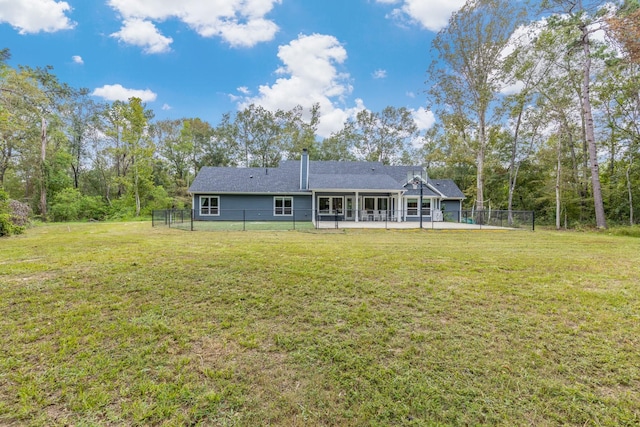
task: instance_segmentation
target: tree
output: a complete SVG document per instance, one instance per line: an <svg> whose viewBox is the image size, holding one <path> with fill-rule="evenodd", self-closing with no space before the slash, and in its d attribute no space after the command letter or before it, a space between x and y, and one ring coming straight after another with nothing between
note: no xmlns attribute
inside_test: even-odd
<svg viewBox="0 0 640 427"><path fill-rule="evenodd" d="M492 106L502 86L503 54L515 29L520 24L524 11L517 9L517 2L505 0L470 0L457 12L452 15L447 26L439 32L433 43L433 47L438 53L440 61L434 61L429 71L436 83L428 89L433 107L448 130L456 132L460 137L458 141L464 144L465 148L474 153L476 168L476 200L478 210L484 209L485 156L487 151L488 131Z"/></svg>
<svg viewBox="0 0 640 427"><path fill-rule="evenodd" d="M562 15L554 15L549 21L551 26L558 26L566 28L575 28L579 30L579 38L575 39L575 44L582 52L582 69L581 100L582 115L584 122L585 141L587 145L589 158L596 224L598 228L607 228L600 178L598 154L595 137L595 129L591 101L591 86L592 46L591 34L598 29L598 24L602 23L601 17L605 8L598 2L590 3L587 8L582 0L546 0L542 2L542 8L551 9L559 8Z"/></svg>
<svg viewBox="0 0 640 427"><path fill-rule="evenodd" d="M131 165L131 171L126 181L133 194L135 202L135 215L140 217L141 207L141 199L144 192L149 192L152 188L152 159L155 149L148 131L148 123L154 114L145 108L145 106L139 98L134 97L129 99L128 103L123 110L124 128L122 130L122 141L124 145L125 154L129 157Z"/></svg>
<svg viewBox="0 0 640 427"><path fill-rule="evenodd" d="M608 180L609 188L610 207L614 216L620 217L622 213L621 205L628 204L628 216L630 225L634 223L634 194L638 184L637 176L640 172L638 162L640 158L640 64L628 61L610 60L600 75L600 82L596 87L594 104L602 111L601 115L609 132L609 164L604 178ZM624 181L624 185L617 184Z"/></svg>
<svg viewBox="0 0 640 427"><path fill-rule="evenodd" d="M3 89L3 99L6 103L8 112L2 114L9 118L0 127L2 134L2 149L1 170L3 179L10 159L16 146L16 141L20 139L20 134L29 138L22 146L23 153L27 149L34 130L32 124L37 122L39 126L39 153L36 164L39 198L39 207L40 215L43 220L47 220L47 198L48 176L47 150L49 141L48 126L50 121L58 123L58 116L63 104L69 97L71 90L68 85L60 82L51 72L51 67L40 68L20 67L17 71L9 72L8 83Z"/></svg>
<svg viewBox="0 0 640 427"><path fill-rule="evenodd" d="M193 139L190 133L189 125L183 125L183 120L170 120L168 119L157 122L150 127L150 133L154 137L156 146L160 155L168 164L175 185L184 187L190 170L190 160L193 155Z"/></svg>
<svg viewBox="0 0 640 427"><path fill-rule="evenodd" d="M615 15L609 17L606 21L608 25L608 34L621 46L627 57L631 61L640 64L640 3L636 0L628 0L620 7Z"/></svg>
<svg viewBox="0 0 640 427"><path fill-rule="evenodd" d="M319 118L319 106L315 105L311 110L309 119L305 120L303 108L299 106L287 111L283 110L270 111L259 105L252 104L242 110L237 112L233 118L229 114L225 114L221 122L215 129L214 138L210 141L223 146L229 151L234 153L233 163L247 167L276 167L283 158L296 158L303 148L311 148L315 140L315 132Z"/></svg>
<svg viewBox="0 0 640 427"><path fill-rule="evenodd" d="M411 145L414 139L418 137L418 130L410 111L403 107L397 108L389 106L379 113L363 110L356 115L355 120L348 121L345 125L344 130L334 136L346 140L345 144L353 148L357 158L368 161L377 161L386 164L398 164L406 152L411 149Z"/></svg>
<svg viewBox="0 0 640 427"><path fill-rule="evenodd" d="M72 91L72 98L67 105L63 115L65 122L65 130L68 140L68 145L71 156L71 167L73 176L74 188L78 189L80 186L80 177L82 169L85 163L85 158L88 154L88 148L90 136L95 129L96 109L96 105L88 96L88 90L84 89Z"/></svg>
<svg viewBox="0 0 640 427"><path fill-rule="evenodd" d="M328 160L345 161L352 161L356 160L351 148L351 142L346 138L342 137L339 132L320 142L315 151L310 152L310 159L328 161Z"/></svg>

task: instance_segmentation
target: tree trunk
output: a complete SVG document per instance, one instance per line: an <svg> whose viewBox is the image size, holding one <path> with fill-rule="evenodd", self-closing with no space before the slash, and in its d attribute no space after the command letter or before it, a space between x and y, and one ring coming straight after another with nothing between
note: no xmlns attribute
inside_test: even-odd
<svg viewBox="0 0 640 427"><path fill-rule="evenodd" d="M561 145L561 139L558 139L557 156L556 184L555 186L556 206L556 228L558 231L561 227L561 192L560 188L561 180Z"/></svg>
<svg viewBox="0 0 640 427"><path fill-rule="evenodd" d="M597 155L597 149L595 139L594 124L590 100L590 70L591 66L589 32L588 28L582 24L581 29L583 35L582 42L585 59L583 71L582 98L582 103L586 129L586 138L588 146L590 164L591 166L592 189L593 193L596 218L596 225L599 229L607 227L599 174L599 165Z"/></svg>
<svg viewBox="0 0 640 427"><path fill-rule="evenodd" d="M484 113L480 115L479 125L479 145L477 153L477 195L476 199L477 203L477 210L481 212L484 210L484 170L485 154L486 138L485 119Z"/></svg>
<svg viewBox="0 0 640 427"><path fill-rule="evenodd" d="M47 206L46 183L46 149L47 129L47 125L46 120L43 116L41 119L41 165L40 163L41 171L40 194L40 203L41 217L44 222L47 218Z"/></svg>
<svg viewBox="0 0 640 427"><path fill-rule="evenodd" d="M4 180L7 169L8 170L9 166L9 162L11 158L12 154L12 147L9 145L5 150L2 157L2 161L0 163L0 187L4 186Z"/></svg>
<svg viewBox="0 0 640 427"><path fill-rule="evenodd" d="M630 170L632 165L631 161L626 169L626 174L627 186L629 206L629 217L630 225L633 226L634 224L634 215L633 202L632 187L630 175Z"/></svg>
<svg viewBox="0 0 640 427"><path fill-rule="evenodd" d="M517 165L517 150L519 135L519 131L522 121L523 109L520 109L517 119L514 135L513 145L511 155L509 173L508 205L508 225L513 225L513 198L515 190L519 168L519 162Z"/></svg>
<svg viewBox="0 0 640 427"><path fill-rule="evenodd" d="M136 217L140 217L141 205L139 189L139 179L138 166L135 157L132 157L133 168L134 178L134 184L135 206L135 213Z"/></svg>

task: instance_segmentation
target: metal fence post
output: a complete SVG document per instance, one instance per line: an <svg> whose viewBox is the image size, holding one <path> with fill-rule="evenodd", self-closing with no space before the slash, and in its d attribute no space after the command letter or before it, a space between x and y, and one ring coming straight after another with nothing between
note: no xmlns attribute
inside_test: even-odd
<svg viewBox="0 0 640 427"><path fill-rule="evenodd" d="M532 231L535 231L535 211L532 211Z"/></svg>

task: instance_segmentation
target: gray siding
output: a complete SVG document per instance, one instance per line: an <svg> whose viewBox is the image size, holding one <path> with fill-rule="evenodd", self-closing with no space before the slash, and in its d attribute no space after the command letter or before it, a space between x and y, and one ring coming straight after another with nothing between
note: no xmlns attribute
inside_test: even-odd
<svg viewBox="0 0 640 427"><path fill-rule="evenodd" d="M194 219L205 221L293 221L312 221L312 212L311 195L296 195L292 196L284 194L282 195L228 195L210 194L194 194ZM219 209L220 215L216 216L200 216L200 196L219 196ZM293 197L293 216L278 216L274 215L274 197Z"/></svg>
<svg viewBox="0 0 640 427"><path fill-rule="evenodd" d="M446 221L460 221L461 201L459 200L442 200L441 205L445 222Z"/></svg>

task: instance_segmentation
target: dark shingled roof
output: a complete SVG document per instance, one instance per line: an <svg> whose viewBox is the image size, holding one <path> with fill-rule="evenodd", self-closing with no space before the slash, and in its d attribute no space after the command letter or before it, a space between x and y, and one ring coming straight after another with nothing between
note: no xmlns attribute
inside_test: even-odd
<svg viewBox="0 0 640 427"><path fill-rule="evenodd" d="M322 189L320 190L334 189L338 190L347 188L361 190L402 191L402 184L387 175L379 174L310 174L310 180L309 185L311 189Z"/></svg>
<svg viewBox="0 0 640 427"><path fill-rule="evenodd" d="M390 166L377 162L313 161L309 161L309 190L376 190L394 192L405 189L407 194L419 194L419 190L407 184L413 173L420 170L420 166ZM288 160L282 162L278 168L242 168L220 167L203 167L189 189L190 193L296 193L310 191L300 189L300 161ZM456 198L465 199L464 195L452 180L429 180L423 189L423 196L439 196L441 192L446 198Z"/></svg>
<svg viewBox="0 0 640 427"><path fill-rule="evenodd" d="M189 189L190 193L208 193L212 192L221 193L291 193L300 192L299 168L243 168L221 167L203 167Z"/></svg>

